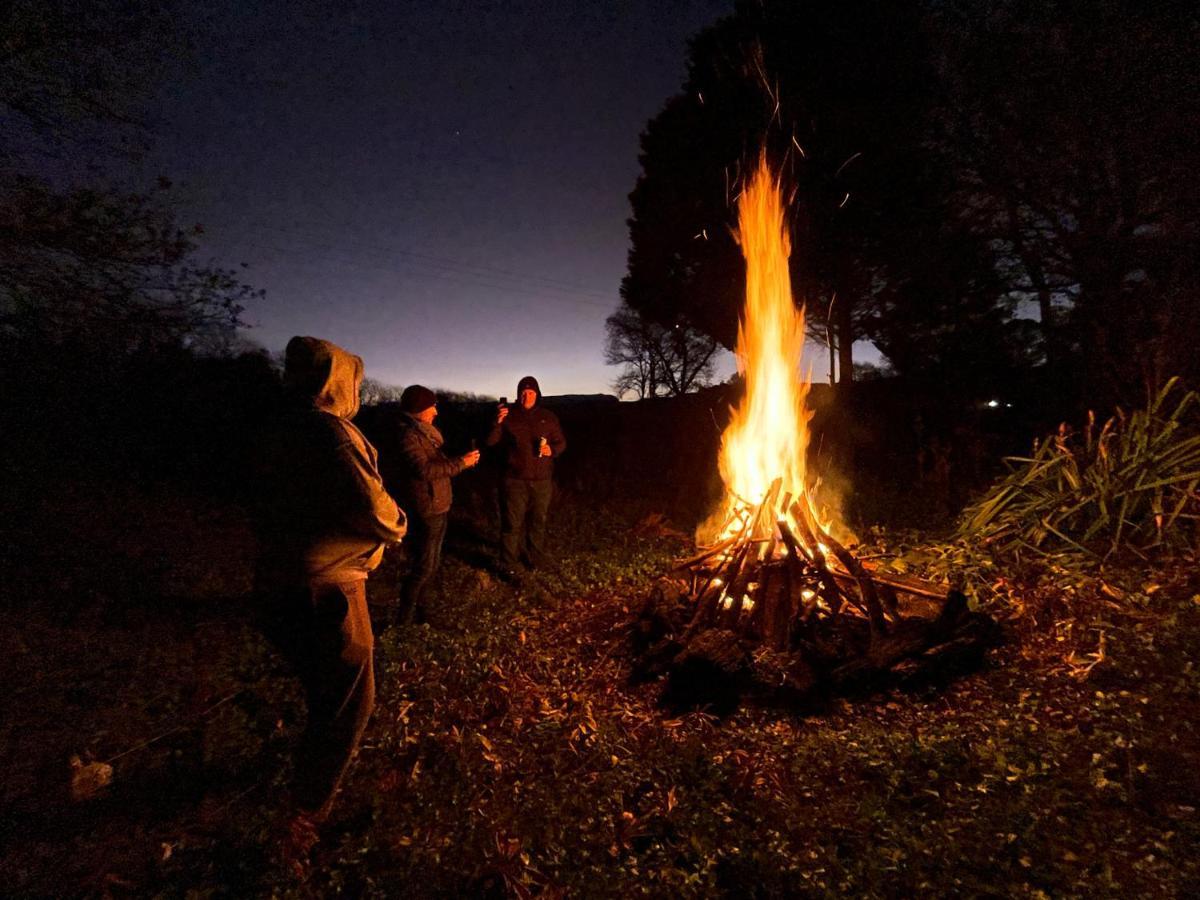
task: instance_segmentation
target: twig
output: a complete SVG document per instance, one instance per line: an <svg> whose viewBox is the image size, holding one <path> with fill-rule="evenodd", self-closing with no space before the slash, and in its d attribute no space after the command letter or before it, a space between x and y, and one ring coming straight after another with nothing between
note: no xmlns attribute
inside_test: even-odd
<svg viewBox="0 0 1200 900"><path fill-rule="evenodd" d="M873 627L886 634L888 630L883 610L874 585L866 571L852 554L826 531L822 530L822 535L838 561L855 578L864 601ZM820 525L814 522L810 525L815 529L819 529Z"/></svg>
<svg viewBox="0 0 1200 900"><path fill-rule="evenodd" d="M126 750L119 753L105 761L110 765L117 760L136 751L140 750L176 733L192 728L216 709L244 693L246 689L241 689L226 696L189 720Z"/></svg>
<svg viewBox="0 0 1200 900"><path fill-rule="evenodd" d="M672 567L668 572L674 572L692 568L727 549L734 541L736 536L730 536L696 555L685 560L679 562Z"/></svg>

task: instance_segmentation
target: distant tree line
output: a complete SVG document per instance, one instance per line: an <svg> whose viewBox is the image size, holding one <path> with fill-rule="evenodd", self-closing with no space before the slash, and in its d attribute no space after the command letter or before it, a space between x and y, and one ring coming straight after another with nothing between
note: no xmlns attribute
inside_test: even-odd
<svg viewBox="0 0 1200 900"><path fill-rule="evenodd" d="M793 293L806 303L812 339L833 344L841 382L854 379L853 342L870 339L898 374L958 385L964 393L986 393L1037 370L1047 382L1093 402L1140 400L1174 373L1195 382L1200 369L1200 317L1195 316L1200 256L1200 13L1194 3L1075 0L811 0L749 0L691 41L685 85L649 123L641 139L641 174L631 195L630 247L621 308L609 321L609 361L627 365L620 384L644 394L646 378L661 390L678 366L641 371L657 353L626 351L654 327L733 348L743 295L743 265L731 232L742 178L763 147L793 188Z"/></svg>
<svg viewBox="0 0 1200 900"><path fill-rule="evenodd" d="M234 491L255 423L277 403L282 388L274 360L239 333L244 308L261 295L235 271L196 260L200 226L180 223L168 178L137 185L132 175L153 137L144 112L172 66L187 65L187 40L167 5L119 0L15 0L0 6L0 312L0 430L6 435L0 451L16 485L32 471L71 472L78 479L109 468L127 478L179 476L210 489Z"/></svg>
<svg viewBox="0 0 1200 900"><path fill-rule="evenodd" d="M140 112L164 72L182 53L184 40L163 7L126 0L15 0L0 11L0 110L4 123L0 144L0 339L67 349L76 344L103 346L110 355L181 344L201 352L226 352L241 346L236 332L244 305L259 295L233 271L195 262L194 256L201 227L178 224L166 177L137 192L127 188L129 163L143 153L151 137Z"/></svg>

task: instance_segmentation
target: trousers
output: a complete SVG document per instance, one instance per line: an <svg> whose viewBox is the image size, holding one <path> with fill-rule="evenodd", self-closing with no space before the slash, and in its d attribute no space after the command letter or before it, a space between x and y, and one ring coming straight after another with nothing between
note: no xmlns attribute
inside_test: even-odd
<svg viewBox="0 0 1200 900"><path fill-rule="evenodd" d="M502 494L502 563L511 568L522 558L531 566L543 564L545 560L545 536L547 517L553 491L551 479L535 480L512 479L506 478L503 483Z"/></svg>
<svg viewBox="0 0 1200 900"><path fill-rule="evenodd" d="M279 648L301 680L307 707L307 723L295 756L292 794L297 808L316 817L324 816L357 749L374 706L373 637L366 601L365 580L323 583L277 591L263 598L263 626L268 638Z"/></svg>
<svg viewBox="0 0 1200 900"><path fill-rule="evenodd" d="M423 621L430 587L441 564L443 546L447 528L448 514L444 513L425 517L413 515L409 519L409 530L406 540L409 553L409 566L401 584L398 617L405 624Z"/></svg>

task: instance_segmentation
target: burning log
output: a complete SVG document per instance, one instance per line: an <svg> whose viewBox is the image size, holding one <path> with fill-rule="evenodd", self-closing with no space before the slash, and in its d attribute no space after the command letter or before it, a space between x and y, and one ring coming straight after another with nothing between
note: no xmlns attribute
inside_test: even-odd
<svg viewBox="0 0 1200 900"><path fill-rule="evenodd" d="M777 479L759 504L734 508L726 531L732 535L675 565L665 583L690 586L673 592L669 609L664 611L665 596L658 596L643 614L640 629L655 636L656 673L669 675L663 701L674 706L708 705L715 709L730 709L739 685L754 681L751 648L764 648L780 672L757 680L783 684L793 696L848 692L892 677L913 680L976 664L999 633L991 618L968 610L965 597L959 591L911 577L876 571L784 493Z"/></svg>
<svg viewBox="0 0 1200 900"><path fill-rule="evenodd" d="M687 576L690 584L701 586L689 596L696 608L682 640L715 623L779 650L787 649L793 634L814 618L829 619L849 614L868 622L873 637L887 636L901 619L901 595L948 602L948 588L915 579L870 571L854 554L795 503L788 510L804 536L797 537L788 516L781 516L770 523L769 513L779 493L778 479L758 506L737 511L734 519L742 523L735 535L676 565L672 572ZM760 526L771 530L767 537L755 537Z"/></svg>
<svg viewBox="0 0 1200 900"><path fill-rule="evenodd" d="M672 705L705 705L728 710L736 681L746 682L751 647L765 647L775 660L784 659L788 672L804 671L802 694L845 693L894 676L909 680L975 664L999 634L991 618L968 610L965 596L947 586L873 570L814 521L801 521L799 538L785 515L775 520L767 537L756 537L755 523L762 524L769 499L779 496L775 485L761 504L742 508L735 516L740 525L735 536L678 563L671 573L693 588L674 595L686 626L658 628L659 671L669 675L664 701ZM795 694L795 676L784 674L784 680Z"/></svg>

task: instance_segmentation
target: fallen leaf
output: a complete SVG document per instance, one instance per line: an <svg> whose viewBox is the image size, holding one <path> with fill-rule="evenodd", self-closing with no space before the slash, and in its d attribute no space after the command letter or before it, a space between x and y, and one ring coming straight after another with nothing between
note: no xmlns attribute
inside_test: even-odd
<svg viewBox="0 0 1200 900"><path fill-rule="evenodd" d="M83 764L78 757L72 757L71 764L73 770L71 780L71 794L73 799L78 802L89 800L96 796L111 783L113 775L113 768L110 764L103 762L95 762Z"/></svg>

